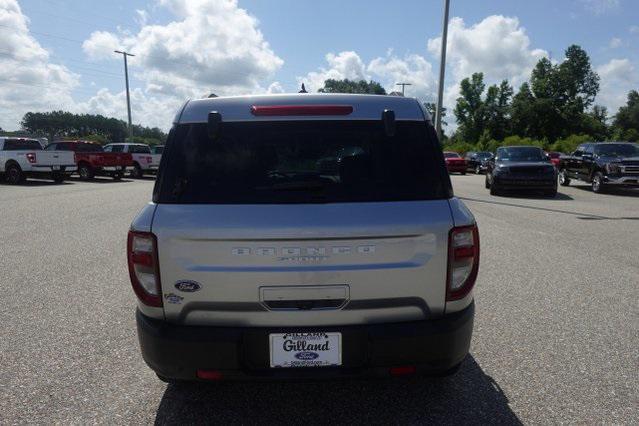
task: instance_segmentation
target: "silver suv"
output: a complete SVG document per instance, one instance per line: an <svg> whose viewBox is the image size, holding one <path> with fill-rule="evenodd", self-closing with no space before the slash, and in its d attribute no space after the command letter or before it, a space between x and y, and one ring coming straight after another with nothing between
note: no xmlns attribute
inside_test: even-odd
<svg viewBox="0 0 639 426"><path fill-rule="evenodd" d="M217 98L188 101L176 117L165 148L152 200L133 221L128 238L128 263L133 289L138 298L137 325L143 359L164 381L358 376L362 375L449 374L455 371L467 354L471 340L474 312L472 290L479 267L479 237L474 217L461 201L454 197L441 150L430 119L417 100L393 96L304 94Z"/></svg>

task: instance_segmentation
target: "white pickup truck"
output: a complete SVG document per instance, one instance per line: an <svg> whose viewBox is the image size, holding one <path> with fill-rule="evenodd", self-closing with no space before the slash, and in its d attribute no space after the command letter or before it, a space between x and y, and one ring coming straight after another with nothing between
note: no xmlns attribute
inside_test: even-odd
<svg viewBox="0 0 639 426"><path fill-rule="evenodd" d="M29 177L40 178L49 178L59 183L77 169L73 152L44 151L40 142L34 139L7 137L0 137L0 174L9 184L19 184Z"/></svg>
<svg viewBox="0 0 639 426"><path fill-rule="evenodd" d="M113 143L104 146L104 152L131 153L133 160L133 171L131 172L131 176L137 178L142 178L146 174L155 174L159 167L161 156L161 154L153 154L149 145L136 143Z"/></svg>

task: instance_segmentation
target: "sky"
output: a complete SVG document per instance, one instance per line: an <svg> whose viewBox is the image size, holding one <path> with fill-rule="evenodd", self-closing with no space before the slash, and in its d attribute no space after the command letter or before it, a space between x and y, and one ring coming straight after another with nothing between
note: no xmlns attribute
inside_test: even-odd
<svg viewBox="0 0 639 426"><path fill-rule="evenodd" d="M324 0L320 2L291 0L0 0L0 129L15 130L25 112L60 110L104 115L127 119L122 56L112 52L116 49L130 51L129 68L133 122L167 130L177 109L187 100L213 94L222 95L297 92L302 81L313 92L328 78L372 79L381 83L388 91L397 90L396 82L409 82L405 95L433 102L437 92L443 9L443 0L405 0L398 2L371 0ZM639 88L639 0L451 0L444 106L453 109L461 80L474 72L483 72L489 85L507 78L516 88L529 78L531 69L540 58L546 56L556 63L562 61L565 48L576 43L588 51L594 68L599 73L601 89L595 103L606 106L612 116L625 102L628 91ZM454 129L454 118L446 119Z"/></svg>

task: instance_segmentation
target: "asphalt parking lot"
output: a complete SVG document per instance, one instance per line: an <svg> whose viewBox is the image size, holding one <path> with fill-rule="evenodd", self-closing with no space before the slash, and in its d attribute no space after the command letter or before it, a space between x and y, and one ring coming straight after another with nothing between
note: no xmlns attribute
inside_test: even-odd
<svg viewBox="0 0 639 426"><path fill-rule="evenodd" d="M0 184L0 423L107 423L111 424L188 423L545 423L637 423L639 412L639 190L597 196L585 186L562 187L556 199L529 197L491 197L483 186L482 176L453 176L455 191L477 216L482 240L481 265L476 290L477 313L471 353L456 377L440 380L417 379L380 381L268 383L225 383L210 385L165 385L145 366L139 354L134 325L134 296L129 285L125 257L126 230L137 211L150 199L153 180L114 182L107 178L90 183L74 181L60 185L37 181L18 187Z"/></svg>

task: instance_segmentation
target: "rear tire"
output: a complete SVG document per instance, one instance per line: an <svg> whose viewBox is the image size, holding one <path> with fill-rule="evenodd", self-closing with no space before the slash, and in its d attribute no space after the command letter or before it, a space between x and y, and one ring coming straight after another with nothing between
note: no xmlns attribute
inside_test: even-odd
<svg viewBox="0 0 639 426"><path fill-rule="evenodd" d="M591 186L592 184L592 188L593 192L597 193L601 193L605 192L605 187L603 175L601 172L596 172L593 176Z"/></svg>
<svg viewBox="0 0 639 426"><path fill-rule="evenodd" d="M135 163L134 165L134 169L131 172L131 176L138 179L142 178L144 173L143 172L139 164Z"/></svg>
<svg viewBox="0 0 639 426"><path fill-rule="evenodd" d="M122 179L123 175L123 174L119 172L117 173L116 173L112 176L114 181L120 181Z"/></svg>
<svg viewBox="0 0 639 426"><path fill-rule="evenodd" d="M556 187L555 189L546 191L545 192L544 194L549 198L556 198L558 192Z"/></svg>
<svg viewBox="0 0 639 426"><path fill-rule="evenodd" d="M485 177L485 187L486 189L490 189L491 186L489 181L488 174L486 174Z"/></svg>
<svg viewBox="0 0 639 426"><path fill-rule="evenodd" d="M495 183L492 183L490 186L490 195L491 195L495 196L500 195L501 192Z"/></svg>
<svg viewBox="0 0 639 426"><path fill-rule="evenodd" d="M462 175L466 175L466 171L462 171L461 174Z"/></svg>
<svg viewBox="0 0 639 426"><path fill-rule="evenodd" d="M5 171L5 178L8 183L14 185L22 183L26 178L19 165L15 164L10 164Z"/></svg>
<svg viewBox="0 0 639 426"><path fill-rule="evenodd" d="M63 173L57 172L59 173L54 173L52 174L52 178L54 182L59 184L64 182L65 178L65 176Z"/></svg>
<svg viewBox="0 0 639 426"><path fill-rule="evenodd" d="M559 172L558 176L559 184L562 186L569 186L570 182L570 180L566 174L565 169L561 169Z"/></svg>
<svg viewBox="0 0 639 426"><path fill-rule="evenodd" d="M91 166L87 164L81 164L78 168L78 173L81 180L90 180L94 178L94 172Z"/></svg>

